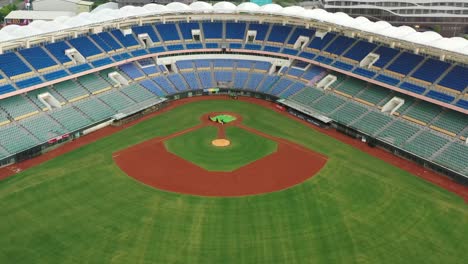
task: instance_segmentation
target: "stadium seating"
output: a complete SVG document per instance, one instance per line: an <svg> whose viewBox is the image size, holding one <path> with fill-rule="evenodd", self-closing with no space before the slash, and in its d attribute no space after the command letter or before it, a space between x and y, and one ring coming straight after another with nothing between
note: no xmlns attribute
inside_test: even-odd
<svg viewBox="0 0 468 264"><path fill-rule="evenodd" d="M316 101L312 107L317 110L324 114L329 114L335 110L340 106L345 103L345 100L331 94L325 94L324 96L317 101Z"/></svg>
<svg viewBox="0 0 468 264"><path fill-rule="evenodd" d="M157 23L156 28L162 38L163 41L172 41L179 40L180 38L175 24L171 23L167 23L169 24L158 24Z"/></svg>
<svg viewBox="0 0 468 264"><path fill-rule="evenodd" d="M200 28L199 23L193 22L186 23L182 22L180 23L178 23L178 25L182 34L183 39L188 40L189 40L193 39L192 32L192 30L195 30Z"/></svg>
<svg viewBox="0 0 468 264"><path fill-rule="evenodd" d="M422 55L413 54L406 52L402 52L400 56L395 59L396 60L387 67L388 70L405 75L410 73L423 59Z"/></svg>
<svg viewBox="0 0 468 264"><path fill-rule="evenodd" d="M136 80L140 79L144 77L144 73L140 71L136 65L132 63L128 63L128 64L121 65L119 68L128 76L132 79Z"/></svg>
<svg viewBox="0 0 468 264"><path fill-rule="evenodd" d="M151 80L144 80L140 82L140 85L144 87L154 94L160 97L163 97L168 94L162 89L154 82Z"/></svg>
<svg viewBox="0 0 468 264"><path fill-rule="evenodd" d="M68 101L74 101L85 97L89 95L89 92L85 90L85 89L75 82L71 80L67 80L69 81L62 82L55 85L54 84L54 89L64 98Z"/></svg>
<svg viewBox="0 0 468 264"><path fill-rule="evenodd" d="M85 57L90 57L101 54L103 52L86 36L85 36L77 38L68 40L70 41L68 42L74 47Z"/></svg>
<svg viewBox="0 0 468 264"><path fill-rule="evenodd" d="M138 42L132 34L124 35L121 30L117 29L116 30L112 30L110 33L124 46L128 48L133 48L137 46L139 46L139 44Z"/></svg>
<svg viewBox="0 0 468 264"><path fill-rule="evenodd" d="M15 77L22 76L28 74L32 74L32 70L15 54L17 53L9 52L11 53L0 54L0 69L6 76L11 77Z"/></svg>
<svg viewBox="0 0 468 264"><path fill-rule="evenodd" d="M420 102L412 107L407 111L406 110L405 115L415 119L421 121L426 124L430 123L437 115L441 113L442 108L438 106L424 101L420 101Z"/></svg>
<svg viewBox="0 0 468 264"><path fill-rule="evenodd" d="M50 116L56 120L66 128L70 132L78 130L92 124L92 120L85 116L72 106L68 106L55 110L50 113Z"/></svg>
<svg viewBox="0 0 468 264"><path fill-rule="evenodd" d="M71 60L67 55L66 57L65 52L66 50L71 48L66 42L62 41L58 42L52 43L51 44L47 44L44 46L60 63L65 64L71 62Z"/></svg>
<svg viewBox="0 0 468 264"><path fill-rule="evenodd" d="M393 60L395 56L399 53L399 51L395 49L383 46L380 46L375 52L378 56L379 54L379 58L373 65L374 67L383 68L392 60Z"/></svg>
<svg viewBox="0 0 468 264"><path fill-rule="evenodd" d="M89 74L78 78L77 81L90 92L94 94L97 93L107 90L111 88L111 85L97 75L93 74Z"/></svg>
<svg viewBox="0 0 468 264"><path fill-rule="evenodd" d="M380 87L381 86L372 85L356 95L356 98L358 98L372 104L376 105L380 102L385 98L386 98L391 91L387 89Z"/></svg>
<svg viewBox="0 0 468 264"><path fill-rule="evenodd" d="M351 101L347 103L346 103L339 109L332 114L331 117L340 122L344 124L349 125L367 112L369 111L366 107L356 104Z"/></svg>
<svg viewBox="0 0 468 264"><path fill-rule="evenodd" d="M143 87L138 84L130 84L129 86L123 87L120 91L124 94L126 95L137 103L142 102L151 98L156 97L155 95L151 93Z"/></svg>
<svg viewBox="0 0 468 264"><path fill-rule="evenodd" d="M43 70L49 68L53 66L57 66L57 63L40 47L32 47L34 48L24 49L19 51L19 52L28 62L32 66L37 70Z"/></svg>
<svg viewBox="0 0 468 264"><path fill-rule="evenodd" d="M308 46L309 48L317 50L321 50L326 47L328 43L335 38L336 35L333 33L328 33L322 38L318 37L314 37Z"/></svg>
<svg viewBox="0 0 468 264"><path fill-rule="evenodd" d="M107 92L103 93L102 95L98 96L98 98L117 112L133 105L135 103L129 97L123 94L119 91L114 89L114 90Z"/></svg>
<svg viewBox="0 0 468 264"><path fill-rule="evenodd" d="M377 45L376 44L364 41L358 41L355 45L350 48L343 56L346 58L352 59L353 60L359 62L366 57L369 53L375 49Z"/></svg>
<svg viewBox="0 0 468 264"><path fill-rule="evenodd" d="M450 141L433 133L428 131L423 131L422 133L412 140L407 143L403 147L404 149L413 153L421 157L428 159L444 146L446 144Z"/></svg>
<svg viewBox="0 0 468 264"><path fill-rule="evenodd" d="M226 39L230 39L243 40L245 35L246 25L245 23L239 23L227 22L226 25Z"/></svg>
<svg viewBox="0 0 468 264"><path fill-rule="evenodd" d="M132 27L132 30L136 36L140 35L141 34L147 34L153 42L154 43L158 43L160 42L159 38L156 34L151 25L144 25L142 26L138 26Z"/></svg>
<svg viewBox="0 0 468 264"><path fill-rule="evenodd" d="M83 100L79 101L74 104L76 108L77 108L86 115L94 122L98 122L109 118L115 114L115 111L101 101L97 99L93 98Z"/></svg>
<svg viewBox="0 0 468 264"><path fill-rule="evenodd" d="M461 92L465 90L467 88L468 84L468 68L466 67L461 66L457 65L439 82L439 85L452 89L456 91Z"/></svg>
<svg viewBox="0 0 468 264"><path fill-rule="evenodd" d="M397 146L400 146L405 142L412 136L416 134L420 129L417 127L406 122L398 120L395 120L390 126L383 131L378 134L378 137L383 140L389 143L393 144Z"/></svg>
<svg viewBox="0 0 468 264"><path fill-rule="evenodd" d="M366 114L352 125L362 131L364 131L370 135L374 135L393 121L393 119L389 116L379 112L373 111L371 111L367 114Z"/></svg>
<svg viewBox="0 0 468 264"><path fill-rule="evenodd" d="M223 24L220 22L204 22L202 23L204 38L208 40L209 39L222 39L223 37Z"/></svg>
<svg viewBox="0 0 468 264"><path fill-rule="evenodd" d="M35 140L33 136L27 133L28 132L16 124L6 125L7 126L0 127L0 145L10 154L17 153L28 149L34 146L39 143Z"/></svg>
<svg viewBox="0 0 468 264"><path fill-rule="evenodd" d="M296 27L293 32L288 41L288 44L293 45L291 44L295 44L295 43L300 36L303 36L307 37L311 39L315 33L315 29L308 29L300 27Z"/></svg>
<svg viewBox="0 0 468 264"><path fill-rule="evenodd" d="M344 36L339 36L329 44L325 49L325 51L339 56L340 55L349 47L353 44L355 40L352 38L351 38Z"/></svg>
<svg viewBox="0 0 468 264"><path fill-rule="evenodd" d="M460 133L466 127L468 127L468 116L459 112L454 111L450 110L447 110L438 116L436 120L433 121L432 125L438 128L444 129L444 130L454 134L456 135Z"/></svg>
<svg viewBox="0 0 468 264"><path fill-rule="evenodd" d="M37 138L38 138L40 142L45 142L52 138L66 134L68 131L50 117L47 115L38 115L31 118L26 119L20 122L21 125Z"/></svg>
<svg viewBox="0 0 468 264"><path fill-rule="evenodd" d="M118 51L124 48L123 47L123 46L112 37L109 32L100 32L102 33L98 33L97 36L102 39L105 43L113 49L113 50Z"/></svg>
<svg viewBox="0 0 468 264"><path fill-rule="evenodd" d="M30 101L26 98L20 95L17 95L0 100L0 107L9 114L12 118L16 119L31 115L37 113L39 109Z"/></svg>
<svg viewBox="0 0 468 264"><path fill-rule="evenodd" d="M268 30L269 29L269 25L263 24L250 23L248 29L249 30L257 31L256 32L255 40L258 41L264 41Z"/></svg>
<svg viewBox="0 0 468 264"><path fill-rule="evenodd" d="M442 62L442 61L429 58L412 74L413 77L422 80L426 81L430 83L434 82L449 68L450 64L446 62Z"/></svg>
<svg viewBox="0 0 468 264"><path fill-rule="evenodd" d="M466 157L468 157L468 146L457 142L453 142L441 153L433 159L438 163L444 166L454 169L455 171L462 172L466 169Z"/></svg>
<svg viewBox="0 0 468 264"><path fill-rule="evenodd" d="M290 26L274 25L273 25L267 41L272 42L280 43L284 43L289 35L290 31L291 33L291 28Z"/></svg>
<svg viewBox="0 0 468 264"><path fill-rule="evenodd" d="M188 90L188 86L184 80L181 76L180 74L171 74L167 76L170 81L177 90L182 91Z"/></svg>

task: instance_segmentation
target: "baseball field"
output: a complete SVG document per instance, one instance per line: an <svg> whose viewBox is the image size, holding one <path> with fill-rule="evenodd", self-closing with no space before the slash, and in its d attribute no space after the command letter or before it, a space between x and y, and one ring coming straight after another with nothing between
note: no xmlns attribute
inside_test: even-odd
<svg viewBox="0 0 468 264"><path fill-rule="evenodd" d="M238 100L209 100L187 103L5 179L0 181L0 263L392 263L465 263L468 257L468 206L460 197L371 155L317 131L302 123L259 105ZM128 151L138 149L142 144L151 145L165 148L172 158L195 164L205 169L224 173L250 166L275 155L283 144L305 149L327 159L322 168L301 182L273 192L226 197L186 194L169 191L146 184L129 175L116 161ZM200 123L204 115L217 112L234 113L243 119L241 124L224 127L226 137L232 144L220 149L209 145L219 134L217 127ZM143 152L148 161L146 170L160 176L167 171L155 165L159 157L156 152ZM295 176L288 172L288 162L278 163L285 178ZM248 174L253 179L266 176L262 175ZM227 156L223 151L232 151Z"/></svg>

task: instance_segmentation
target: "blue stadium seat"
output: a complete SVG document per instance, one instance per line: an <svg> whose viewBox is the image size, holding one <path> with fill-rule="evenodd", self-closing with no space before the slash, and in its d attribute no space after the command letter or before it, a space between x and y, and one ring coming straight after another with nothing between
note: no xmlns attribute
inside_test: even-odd
<svg viewBox="0 0 468 264"><path fill-rule="evenodd" d="M211 67L210 60L196 60L194 61L195 63L195 67L198 68L209 68Z"/></svg>
<svg viewBox="0 0 468 264"><path fill-rule="evenodd" d="M245 60L241 60L237 61L237 68L240 69L251 69L254 63L253 61Z"/></svg>
<svg viewBox="0 0 468 264"><path fill-rule="evenodd" d="M449 72L447 74L439 83L439 85L456 90L462 92L467 88L468 84L468 68L463 66L457 65Z"/></svg>
<svg viewBox="0 0 468 264"><path fill-rule="evenodd" d="M171 41L180 40L177 29L175 24L171 23L167 23L169 24L157 24L156 27L163 41Z"/></svg>
<svg viewBox="0 0 468 264"><path fill-rule="evenodd" d="M129 64L126 64L119 66L120 69L131 78L133 79L137 79L143 77L144 75L138 68L135 64L131 63L127 63Z"/></svg>
<svg viewBox="0 0 468 264"><path fill-rule="evenodd" d="M227 22L226 25L226 39L235 39L242 40L245 38L245 34L246 24L242 22L234 23L236 22Z"/></svg>
<svg viewBox="0 0 468 264"><path fill-rule="evenodd" d="M77 73L81 72L92 69L90 65L86 63L87 64L83 64L71 67L68 70L72 73Z"/></svg>
<svg viewBox="0 0 468 264"><path fill-rule="evenodd" d="M176 65L180 70L185 69L193 69L194 65L193 67L193 62L189 60L186 60L182 61L176 61Z"/></svg>
<svg viewBox="0 0 468 264"><path fill-rule="evenodd" d="M103 50L108 53L109 52L113 51L113 48L108 44L101 38L96 34L92 34L94 35L90 35L90 38Z"/></svg>
<svg viewBox="0 0 468 264"><path fill-rule="evenodd" d="M232 81L232 71L215 71L214 74L215 81L220 82L228 82Z"/></svg>
<svg viewBox="0 0 468 264"><path fill-rule="evenodd" d="M163 91L160 87L156 85L153 81L147 79L140 82L141 85L153 93L160 97L163 97L167 95L167 93Z"/></svg>
<svg viewBox="0 0 468 264"><path fill-rule="evenodd" d="M362 40L358 42L346 52L343 56L345 57L356 61L359 62L366 57L369 53L375 49L376 45L376 44L364 41L363 42Z"/></svg>
<svg viewBox="0 0 468 264"><path fill-rule="evenodd" d="M280 47L272 46L264 46L264 51L273 52L278 53L276 52L280 52L281 48Z"/></svg>
<svg viewBox="0 0 468 264"><path fill-rule="evenodd" d="M212 60L214 68L233 68L234 66L234 62L233 60L221 59L216 59Z"/></svg>
<svg viewBox="0 0 468 264"><path fill-rule="evenodd" d="M102 54L102 51L86 36L85 36L69 40L69 43L78 50L80 54L81 54L85 57L90 57L95 55Z"/></svg>
<svg viewBox="0 0 468 264"><path fill-rule="evenodd" d="M258 90L256 89L260 87L259 86L264 78L265 78L265 74L257 73L250 73L250 75L245 87L245 89L252 90ZM269 86L265 88L272 88ZM264 92L268 89L264 89L266 90L262 92Z"/></svg>
<svg viewBox="0 0 468 264"><path fill-rule="evenodd" d="M128 48L136 46L140 45L139 44L139 43L132 34L124 35L121 30L117 29L116 30L112 30L110 33L123 45Z"/></svg>
<svg viewBox="0 0 468 264"><path fill-rule="evenodd" d="M211 72L208 72L204 71L197 74L199 74L199 78L204 89L205 88L213 88L214 86L213 80L211 76Z"/></svg>
<svg viewBox="0 0 468 264"><path fill-rule="evenodd" d="M425 95L428 97L441 101L446 103L450 103L454 101L455 97L447 94L432 90Z"/></svg>
<svg viewBox="0 0 468 264"><path fill-rule="evenodd" d="M333 66L338 67L336 68L342 69L348 71L352 70L353 66L347 63L346 63L339 61L335 61L337 62L333 63Z"/></svg>
<svg viewBox="0 0 468 264"><path fill-rule="evenodd" d="M339 36L335 39L326 47L325 51L333 54L340 55L349 47L354 43L355 39L344 36Z"/></svg>
<svg viewBox="0 0 468 264"><path fill-rule="evenodd" d="M45 74L42 76L46 79L45 80L49 81L57 79L68 76L68 73L64 70L59 70L57 71Z"/></svg>
<svg viewBox="0 0 468 264"><path fill-rule="evenodd" d="M99 67L113 63L113 61L109 58L102 58L104 59L99 59L92 62L91 62L94 67Z"/></svg>
<svg viewBox="0 0 468 264"><path fill-rule="evenodd" d="M175 44L173 45L168 45L166 46L168 51L184 50L182 49L184 49L183 45L179 44Z"/></svg>
<svg viewBox="0 0 468 264"><path fill-rule="evenodd" d="M5 94L10 92L15 91L15 89L12 85L8 84L6 85L0 86L0 94Z"/></svg>
<svg viewBox="0 0 468 264"><path fill-rule="evenodd" d="M283 48L282 52L281 50L282 53L295 56L300 51L293 49L287 48Z"/></svg>
<svg viewBox="0 0 468 264"><path fill-rule="evenodd" d="M245 44L245 49L254 50L261 50L262 46L257 44Z"/></svg>
<svg viewBox="0 0 468 264"><path fill-rule="evenodd" d="M278 95L290 86L293 82L292 80L285 78L283 78L278 81L272 89L270 93L277 96Z"/></svg>
<svg viewBox="0 0 468 264"><path fill-rule="evenodd" d="M229 46L231 49L242 49L242 44L240 43L230 43Z"/></svg>
<svg viewBox="0 0 468 264"><path fill-rule="evenodd" d="M203 45L200 43L187 43L186 45L187 49L203 49Z"/></svg>
<svg viewBox="0 0 468 264"><path fill-rule="evenodd" d="M384 68L400 51L392 48L381 46L374 52L379 55L379 59L372 65L380 68Z"/></svg>
<svg viewBox="0 0 468 264"><path fill-rule="evenodd" d="M302 76L301 78L308 80L312 80L313 79L317 76L319 76L326 72L327 71L323 68L318 66L312 66L308 68Z"/></svg>
<svg viewBox="0 0 468 264"><path fill-rule="evenodd" d="M182 36L185 40L193 39L192 32L192 30L200 28L199 23L193 22L189 22L191 23L178 23L179 28L181 32Z"/></svg>
<svg viewBox="0 0 468 264"><path fill-rule="evenodd" d="M140 34L144 34L146 33L154 43L159 43L160 41L158 37L153 29L153 27L149 25L145 25L141 26L136 26L131 28L137 37Z"/></svg>
<svg viewBox="0 0 468 264"><path fill-rule="evenodd" d="M158 77L153 78L153 82L154 80L158 86L165 90L168 94L172 94L177 93L177 92L173 86L169 81L169 80L162 76L158 76Z"/></svg>
<svg viewBox="0 0 468 264"><path fill-rule="evenodd" d="M184 77L190 88L190 89L195 90L200 89L200 87L197 80L196 74L193 72L186 72L182 73L183 78Z"/></svg>
<svg viewBox="0 0 468 264"><path fill-rule="evenodd" d="M265 39L267 31L268 31L269 25L263 24L258 24L251 23L249 26L248 30L254 30L257 32L256 35L255 40L259 41L263 41Z"/></svg>
<svg viewBox="0 0 468 264"><path fill-rule="evenodd" d="M322 50L336 35L333 33L327 33L323 38L315 37L313 38L311 42L308 46L310 48L318 50Z"/></svg>
<svg viewBox="0 0 468 264"><path fill-rule="evenodd" d="M333 61L333 59L327 57L321 56L319 56L315 58L315 60L321 63L327 64L331 64Z"/></svg>
<svg viewBox="0 0 468 264"><path fill-rule="evenodd" d="M72 48L65 42L61 41L62 42L59 42L48 44L44 46L57 60L63 64L68 63L66 62L71 62L71 59L67 56L65 54L65 50Z"/></svg>
<svg viewBox="0 0 468 264"><path fill-rule="evenodd" d="M412 76L415 78L426 81L431 83L435 81L449 68L450 64L446 62L442 62L442 61L430 58L424 62L413 74Z"/></svg>
<svg viewBox="0 0 468 264"><path fill-rule="evenodd" d="M167 76L168 78L176 88L177 89L180 91L184 91L188 90L187 84L185 82L180 74L171 74Z"/></svg>
<svg viewBox="0 0 468 264"><path fill-rule="evenodd" d="M269 35L268 37L268 41L272 42L283 43L285 42L290 33L292 29L290 26L274 25L273 25Z"/></svg>
<svg viewBox="0 0 468 264"><path fill-rule="evenodd" d="M460 99L460 100L456 102L456 105L462 108L467 109L468 109L468 100L466 100Z"/></svg>
<svg viewBox="0 0 468 264"><path fill-rule="evenodd" d="M397 85L400 81L398 79L384 75L385 74L382 74L378 75L375 79L382 82L392 85Z"/></svg>
<svg viewBox="0 0 468 264"><path fill-rule="evenodd" d="M57 65L57 63L40 47L34 47L28 49L20 50L19 52L36 70L40 70L43 69Z"/></svg>
<svg viewBox="0 0 468 264"><path fill-rule="evenodd" d="M21 89L27 88L32 86L35 85L42 83L42 80L38 77L33 77L28 79L27 79L16 82L16 86Z"/></svg>
<svg viewBox="0 0 468 264"><path fill-rule="evenodd" d="M166 49L162 46L155 46L157 47L152 47L148 49L151 53L158 53L166 51Z"/></svg>
<svg viewBox="0 0 468 264"><path fill-rule="evenodd" d="M375 72L361 68L357 67L359 68L356 68L353 72L362 76L370 78L373 78L376 74Z"/></svg>
<svg viewBox="0 0 468 264"><path fill-rule="evenodd" d="M254 69L264 71L268 71L270 69L271 65L271 63L270 62L262 61L257 61L256 63L255 61Z"/></svg>
<svg viewBox="0 0 468 264"><path fill-rule="evenodd" d="M248 73L246 72L235 72L234 83L234 88L241 89L243 89L248 77Z"/></svg>
<svg viewBox="0 0 468 264"><path fill-rule="evenodd" d="M304 71L296 68L290 68L287 74L292 76L299 77L303 75L304 73Z"/></svg>
<svg viewBox="0 0 468 264"><path fill-rule="evenodd" d="M311 53L307 52L301 52L299 55L299 57L303 57L303 58L311 60L315 58L316 54Z"/></svg>
<svg viewBox="0 0 468 264"><path fill-rule="evenodd" d="M315 33L315 30L313 29L309 29L298 27L297 27L292 34L287 43L292 45L295 44L295 43L299 37L300 36L305 36L310 38L308 39L312 39L312 38Z"/></svg>
<svg viewBox="0 0 468 264"><path fill-rule="evenodd" d="M423 59L424 58L420 55L414 54L406 52L403 52L392 64L387 67L388 70L405 75L412 71Z"/></svg>
<svg viewBox="0 0 468 264"><path fill-rule="evenodd" d="M206 44L206 48L211 48L209 49L215 48L219 48L219 47L218 43L206 43L205 46Z"/></svg>
<svg viewBox="0 0 468 264"><path fill-rule="evenodd" d="M0 57L0 70L1 70L9 77L11 77L32 72L32 71L14 52L10 52L10 53L1 54Z"/></svg>
<svg viewBox="0 0 468 264"><path fill-rule="evenodd" d="M102 32L97 34L102 40L114 50L119 50L123 48L123 46L119 43L111 36L109 32Z"/></svg>
<svg viewBox="0 0 468 264"><path fill-rule="evenodd" d="M403 82L399 87L409 91L419 94L421 94L426 90L425 88L411 83L405 82Z"/></svg>
<svg viewBox="0 0 468 264"><path fill-rule="evenodd" d="M300 83L301 82L297 82L293 84L289 87L289 88L282 93L281 92L280 97L285 98L287 98L297 93L303 89L305 88L304 84Z"/></svg>
<svg viewBox="0 0 468 264"><path fill-rule="evenodd" d="M220 22L204 22L202 23L204 38L207 39L222 39L222 23Z"/></svg>

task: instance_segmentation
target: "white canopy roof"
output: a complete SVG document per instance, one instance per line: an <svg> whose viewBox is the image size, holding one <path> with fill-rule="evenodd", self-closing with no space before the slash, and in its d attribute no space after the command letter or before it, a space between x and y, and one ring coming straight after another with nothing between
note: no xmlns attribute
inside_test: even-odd
<svg viewBox="0 0 468 264"><path fill-rule="evenodd" d="M171 13L216 13L223 14L228 13L232 14L241 13L262 14L290 16L307 20L313 19L314 20L327 22L375 34L413 42L467 55L468 55L468 40L461 38L444 38L434 32L416 32L413 28L406 26L395 27L386 22L381 21L377 22L370 21L366 18L362 17L353 18L346 14L340 12L336 13L331 13L321 9L306 9L296 6L282 7L276 4L268 4L260 7L256 4L248 2L243 3L237 6L229 2L219 2L213 5L202 1L198 1L188 5L178 2L173 2L165 6L156 4L148 4L142 7L127 6L117 9L115 5L105 4L97 8L90 13L82 13L77 16L67 17L62 16L39 26L29 25L25 28L31 28L30 31L21 29L19 34L8 29L8 26L0 30L0 42L8 41L19 38L76 27L95 24L122 18L133 17Z"/></svg>

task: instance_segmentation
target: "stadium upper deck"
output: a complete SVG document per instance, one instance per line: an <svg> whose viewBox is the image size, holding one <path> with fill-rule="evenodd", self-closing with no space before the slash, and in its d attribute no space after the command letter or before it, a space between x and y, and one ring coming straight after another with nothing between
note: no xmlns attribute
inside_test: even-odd
<svg viewBox="0 0 468 264"><path fill-rule="evenodd" d="M185 52L218 52L224 49L256 55L276 55L291 59L298 59L359 78L460 112L467 113L468 105L466 94L468 79L468 41L460 38L443 38L435 32L420 33L408 27L393 27L385 22L371 22L362 17L354 19L342 13L333 14L320 9L308 10L295 6L283 8L274 4L260 7L251 3L244 3L237 6L228 2L222 2L212 5L197 1L189 6L179 3L172 3L165 6L152 4L141 7L125 7L118 10L99 8L92 13L85 13L69 18L60 18L52 22L36 22L26 27L8 26L0 31L0 82L4 83L0 88L0 99L43 87L108 67L147 57Z"/></svg>

